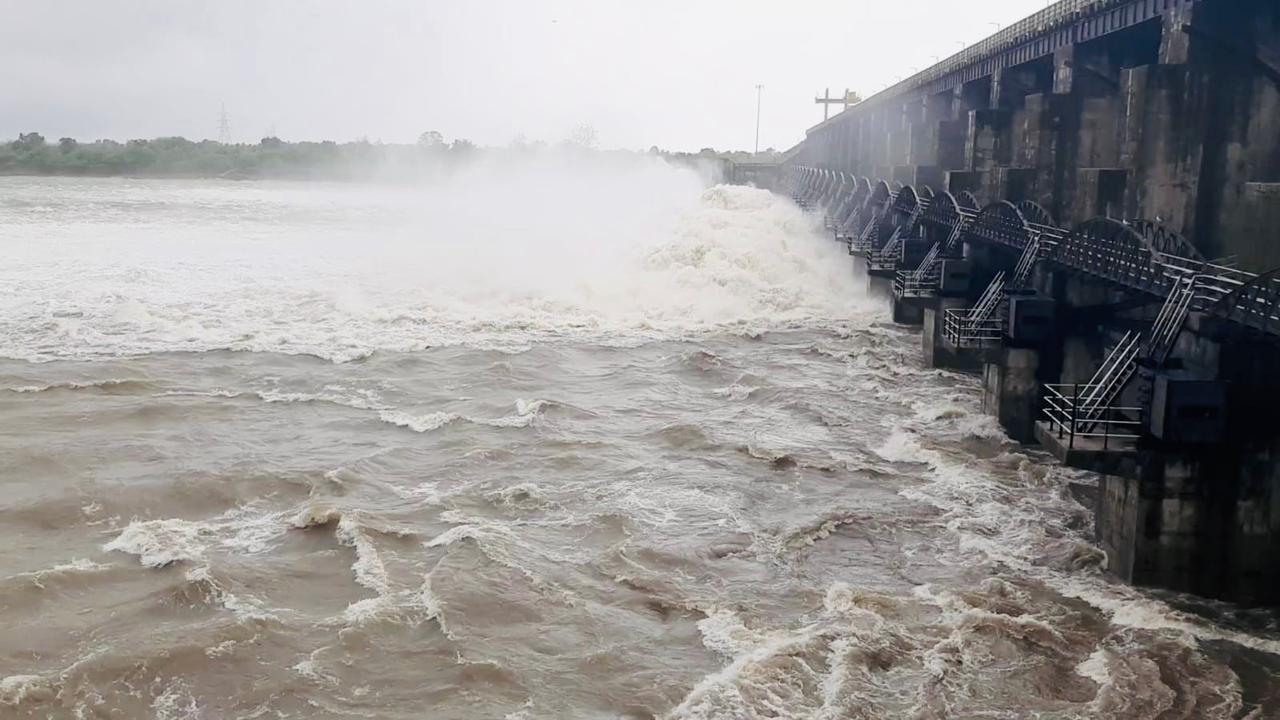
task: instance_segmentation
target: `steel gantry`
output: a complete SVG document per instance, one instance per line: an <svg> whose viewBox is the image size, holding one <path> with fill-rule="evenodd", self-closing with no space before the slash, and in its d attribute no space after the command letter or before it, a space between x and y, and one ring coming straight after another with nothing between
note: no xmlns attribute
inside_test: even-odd
<svg viewBox="0 0 1280 720"><path fill-rule="evenodd" d="M995 202L978 211L970 193L951 194L905 186L895 190L887 180L873 181L825 169L792 166L785 175L797 204L810 208L824 202L838 211L832 228L836 238L851 243L853 252L881 251L896 229L904 225L940 228L946 234L937 253L931 251L920 267L900 269L905 273L930 273L940 258L955 257L964 243L996 244L1022 252L1030 246L1036 249L1034 257L1023 256L1012 279L1025 279L1036 262L1043 262L1130 290L1166 299L1191 275L1200 276L1196 298L1191 307L1258 332L1280 336L1280 268L1260 276L1205 259L1186 239L1149 220L1121 221L1100 216L1069 230L1056 225L1050 215L1035 203Z"/></svg>

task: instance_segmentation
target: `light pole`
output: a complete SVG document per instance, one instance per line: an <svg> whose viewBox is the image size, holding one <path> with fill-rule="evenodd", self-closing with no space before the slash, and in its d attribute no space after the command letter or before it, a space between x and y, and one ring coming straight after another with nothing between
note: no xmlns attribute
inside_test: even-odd
<svg viewBox="0 0 1280 720"><path fill-rule="evenodd" d="M762 90L764 86L761 84L756 84L757 94L757 113L756 124L755 147L754 154L758 156L759 150L759 143L760 125L762 101Z"/></svg>

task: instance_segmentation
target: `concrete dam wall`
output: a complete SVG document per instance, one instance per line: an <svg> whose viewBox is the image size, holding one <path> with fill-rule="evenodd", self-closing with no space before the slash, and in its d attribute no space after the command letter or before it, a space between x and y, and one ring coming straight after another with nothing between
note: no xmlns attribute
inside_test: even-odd
<svg viewBox="0 0 1280 720"><path fill-rule="evenodd" d="M1035 202L1066 227L1100 216L1154 221L1187 238L1208 258L1231 258L1241 268L1257 272L1280 265L1280 4L1272 0L1065 0L877 94L812 129L789 157L788 164L836 170L871 179L973 195L981 206L999 200Z"/></svg>

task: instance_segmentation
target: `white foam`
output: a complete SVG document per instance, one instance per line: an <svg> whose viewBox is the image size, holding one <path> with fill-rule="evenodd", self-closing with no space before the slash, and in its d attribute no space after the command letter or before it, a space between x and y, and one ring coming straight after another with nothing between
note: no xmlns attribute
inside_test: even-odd
<svg viewBox="0 0 1280 720"><path fill-rule="evenodd" d="M288 392L277 389L260 390L254 394L265 403L328 403L363 410L385 410L389 408L378 401L376 394L368 391L353 391L335 386L326 386L325 392L317 393Z"/></svg>
<svg viewBox="0 0 1280 720"><path fill-rule="evenodd" d="M740 401L748 399L758 388L738 383L734 383L729 386L717 389L713 391L716 395L735 401Z"/></svg>
<svg viewBox="0 0 1280 720"><path fill-rule="evenodd" d="M211 549L240 554L257 554L270 549L276 540L294 526L288 512L265 512L250 506L238 506L218 516L203 521L194 521L178 518L148 520L134 519L113 539L103 546L104 552L121 552L138 556L140 563L147 567L157 568L176 562L202 562Z"/></svg>
<svg viewBox="0 0 1280 720"><path fill-rule="evenodd" d="M379 417L385 422L412 430L419 433L423 433L436 430L462 418L461 416L453 413L435 412L417 415L401 410L384 410L379 413Z"/></svg>
<svg viewBox="0 0 1280 720"><path fill-rule="evenodd" d="M1041 581L1063 595L1081 600L1106 614L1115 626L1164 631L1192 647L1204 640L1224 640L1267 653L1280 655L1280 641L1262 638L1223 627L1180 611L1135 589L1110 583L1096 575L1084 572L1062 572L1037 562L1040 554L1049 541L1051 528L1046 527L1045 505L1054 501L1051 485L1036 492L1029 485L1014 489L1000 486L976 467L951 461L940 452L923 447L915 432L896 430L877 453L890 461L926 463L931 469L931 483L902 490L899 495L937 507L947 513L947 525L958 537L959 551L970 558L975 552ZM983 433L984 424L963 427ZM1069 541L1071 532L1061 532ZM967 426L968 417L959 421Z"/></svg>
<svg viewBox="0 0 1280 720"><path fill-rule="evenodd" d="M108 552L117 551L136 555L144 566L157 568L179 561L197 561L202 559L206 551L206 539L209 529L205 524L175 518L170 519L143 521L133 521L114 539L104 545L103 550Z"/></svg>
<svg viewBox="0 0 1280 720"><path fill-rule="evenodd" d="M189 582L200 583L209 590L212 600L242 619L261 620L275 619L275 614L263 607L261 599L248 595L239 595L232 592L216 580L207 566L198 566L187 571L185 577Z"/></svg>
<svg viewBox="0 0 1280 720"><path fill-rule="evenodd" d="M124 225L110 213L94 215L104 189L91 183L66 186L67 201L82 207L83 222L8 223L0 210L0 237L9 252L0 280L16 300L0 308L0 356L37 360L215 349L311 354L343 363L379 350L406 351L447 344L518 350L540 341L583 340L624 345L709 332L751 332L800 324L841 326L866 307L841 250L790 202L761 190L722 186L703 191L694 174L642 158L631 162L573 167L536 165L458 178L451 186L377 189L312 184L297 193L273 192L251 184L150 182L113 192L167 193L166 211L144 229ZM277 222L264 222L263 207L271 208Z"/></svg>
<svg viewBox="0 0 1280 720"><path fill-rule="evenodd" d="M1109 669L1109 650L1099 647L1085 660L1078 664L1075 669L1078 674L1093 681L1101 687L1108 685L1111 681Z"/></svg>
<svg viewBox="0 0 1280 720"><path fill-rule="evenodd" d="M41 701L50 699L53 693L48 683L43 677L36 675L12 675L0 679L0 705L16 706L28 700Z"/></svg>
<svg viewBox="0 0 1280 720"><path fill-rule="evenodd" d="M420 433L432 432L455 422L463 422L501 428L517 428L530 426L537 422L545 408L550 406L549 402L541 400L527 401L518 398L515 402L515 414L491 418L467 416L448 412L432 412L417 414L405 410L395 409L384 409L379 412L379 416L382 421Z"/></svg>
<svg viewBox="0 0 1280 720"><path fill-rule="evenodd" d="M151 708L154 713L155 720L201 720L203 713L201 708L185 683L176 680L169 683L153 701Z"/></svg>
<svg viewBox="0 0 1280 720"><path fill-rule="evenodd" d="M351 518L344 516L337 522L336 535L339 542L355 550L356 558L353 568L357 583L381 595L390 593L390 584L385 566L375 546L363 528Z"/></svg>

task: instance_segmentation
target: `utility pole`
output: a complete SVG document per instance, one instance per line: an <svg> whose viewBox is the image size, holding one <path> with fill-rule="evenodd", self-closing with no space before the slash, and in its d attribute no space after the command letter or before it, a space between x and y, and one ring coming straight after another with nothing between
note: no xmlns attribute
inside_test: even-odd
<svg viewBox="0 0 1280 720"><path fill-rule="evenodd" d="M843 105L843 109L847 111L850 106L861 102L861 97L856 93L847 88L842 98L831 99L829 87L827 88L823 96L815 98L815 104L823 105L824 109L824 123L829 119L829 110L831 105Z"/></svg>
<svg viewBox="0 0 1280 720"><path fill-rule="evenodd" d="M756 84L757 93L757 112L756 125L755 148L754 154L758 155L759 151L759 144L760 124L762 101L762 91L764 86L761 84Z"/></svg>
<svg viewBox="0 0 1280 720"><path fill-rule="evenodd" d="M230 117L227 112L224 104L221 108L219 115L218 125L219 137L219 142L223 144L230 144L231 138L231 128Z"/></svg>

